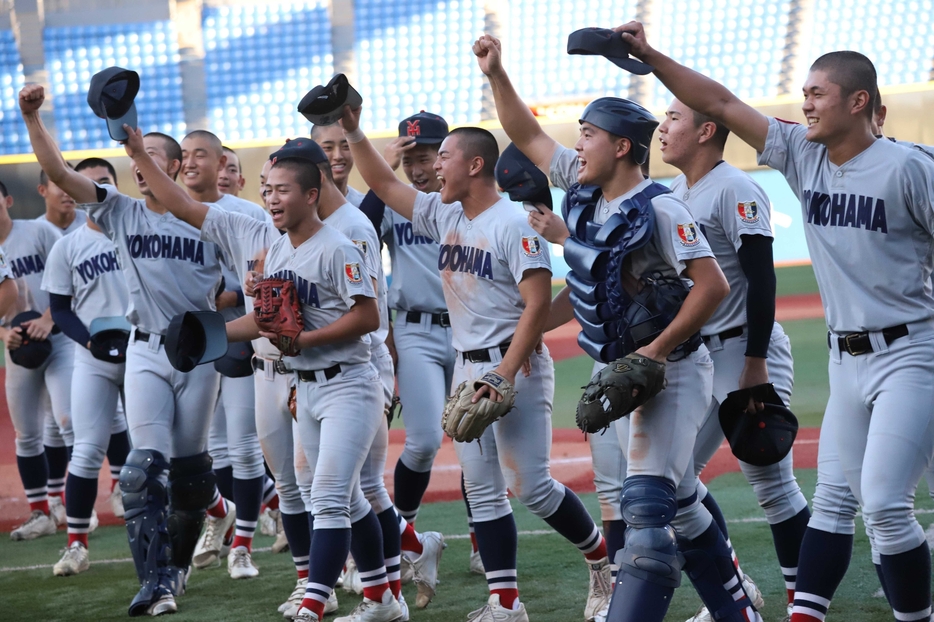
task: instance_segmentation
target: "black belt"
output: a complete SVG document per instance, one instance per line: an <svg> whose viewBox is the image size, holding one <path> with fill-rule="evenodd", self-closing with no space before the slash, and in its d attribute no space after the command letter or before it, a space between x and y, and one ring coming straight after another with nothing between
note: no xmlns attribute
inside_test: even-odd
<svg viewBox="0 0 934 622"><path fill-rule="evenodd" d="M414 311L409 311L405 313L406 322L409 323L416 324L420 323L423 315L430 315L431 319L431 324L435 324L444 327L451 327L449 312L433 313Z"/></svg>
<svg viewBox="0 0 934 622"><path fill-rule="evenodd" d="M135 335L135 341L144 341L148 342L151 338L151 334L137 329ZM165 341L165 335L158 335L159 339L159 345L163 345Z"/></svg>
<svg viewBox="0 0 934 622"><path fill-rule="evenodd" d="M492 348L481 349L459 353L465 362L468 361L472 363L492 362L492 359L489 351L494 348L498 348L502 355L505 355L511 343L511 341Z"/></svg>
<svg viewBox="0 0 934 622"><path fill-rule="evenodd" d="M334 364L336 365L323 370L297 370L296 373L300 381L309 382L316 382L317 378L316 375L317 371L321 371L327 380L331 380L339 374L341 373L341 368L340 364Z"/></svg>
<svg viewBox="0 0 934 622"><path fill-rule="evenodd" d="M852 356L857 356L873 352L873 347L870 338L870 332L859 332L837 337L840 352L846 352ZM904 324L897 326L886 328L881 331L883 337L887 345L898 339L909 335L908 327ZM828 347L831 347L832 333L828 332Z"/></svg>
<svg viewBox="0 0 934 622"><path fill-rule="evenodd" d="M703 336L703 340L706 345L712 338L717 337L721 342L733 338L742 336L745 329L742 326L727 330L715 335Z"/></svg>
<svg viewBox="0 0 934 622"><path fill-rule="evenodd" d="M284 375L292 373L286 366L284 361L281 359L276 359L273 363L272 367L274 372L280 374ZM254 370L265 371L265 360L258 357L253 357L252 364Z"/></svg>

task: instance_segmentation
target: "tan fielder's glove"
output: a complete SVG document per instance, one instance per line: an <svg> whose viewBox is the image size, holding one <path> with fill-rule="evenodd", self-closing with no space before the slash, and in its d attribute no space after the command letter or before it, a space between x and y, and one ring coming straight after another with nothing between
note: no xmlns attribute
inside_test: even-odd
<svg viewBox="0 0 934 622"><path fill-rule="evenodd" d="M486 373L476 382L462 382L448 399L443 412L442 426L446 434L454 440L460 442L468 442L478 439L489 425L507 414L514 406L516 393L512 384L502 376L492 371ZM475 404L471 401L475 393L485 384L498 392L504 399L500 402L496 402L483 395Z"/></svg>

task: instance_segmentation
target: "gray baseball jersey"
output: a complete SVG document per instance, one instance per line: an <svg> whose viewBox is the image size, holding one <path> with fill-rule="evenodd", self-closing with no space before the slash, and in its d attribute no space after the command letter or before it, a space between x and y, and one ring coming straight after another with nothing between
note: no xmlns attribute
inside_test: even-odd
<svg viewBox="0 0 934 622"><path fill-rule="evenodd" d="M267 212L253 202L239 198L230 194L222 194L220 199L213 204L229 212L244 214L262 222L271 223L271 218ZM223 258L222 271L225 281L225 288L229 290L240 289L244 281L238 266L223 249L221 254ZM242 317L246 312L245 305L224 308L220 311L227 321Z"/></svg>
<svg viewBox="0 0 934 622"><path fill-rule="evenodd" d="M173 316L192 310L214 310L216 293L221 281L220 253L214 244L202 241L198 230L168 213L159 214L149 209L143 199L136 199L120 193L112 185L98 186L99 202L82 205L90 217L115 244L129 291L129 304L126 316L130 323L149 333L164 335ZM174 269L175 265L185 265L185 269Z"/></svg>
<svg viewBox="0 0 934 622"><path fill-rule="evenodd" d="M890 326L926 320L934 316L934 299L930 282L934 261L931 250L931 237L934 232L934 162L923 152L880 139L840 167L829 162L826 147L806 140L806 126L771 118L765 147L758 162L781 171L801 203L806 236L829 328L837 334L865 331L877 331Z"/></svg>
<svg viewBox="0 0 934 622"><path fill-rule="evenodd" d="M301 303L305 330L314 330L331 324L346 314L354 304L353 296L377 297L367 273L364 255L358 247L334 227L325 224L321 229L297 248L293 247L287 234L272 242L265 263L265 276L293 280ZM323 370L338 364L364 364L370 362L370 345L368 336L362 336L354 339L302 350L299 355L288 359L291 368L299 370Z"/></svg>
<svg viewBox="0 0 934 622"><path fill-rule="evenodd" d="M472 220L467 218L460 203L444 205L439 193L419 193L415 202L413 225L415 234L426 236L439 241L440 247L437 262L444 288L445 301L451 317L453 347L461 352L497 346L511 340L525 305L518 288L525 271L533 269L552 270L547 245L528 224L525 212L507 199L502 199Z"/></svg>
<svg viewBox="0 0 934 622"><path fill-rule="evenodd" d="M447 311L442 288L441 277L437 267L439 248L438 243L429 237L421 235L415 235L412 222L386 206L381 226L381 234L388 247L393 267L392 282L389 289L388 303L390 308L403 310L436 313Z"/></svg>
<svg viewBox="0 0 934 622"><path fill-rule="evenodd" d="M49 295L40 288L48 256L54 245L62 235L57 229L45 221L27 220L13 220L13 225L3 245L6 255L6 260L13 277L17 283L19 293L17 303L3 320L4 325L8 325L14 316L24 311L33 310L42 313L49 307Z"/></svg>
<svg viewBox="0 0 934 622"><path fill-rule="evenodd" d="M725 162L721 162L688 189L685 175L679 175L671 184L672 193L687 204L693 216L697 222L730 286L730 292L700 332L704 335L713 335L746 324L745 309L748 283L740 265L737 251L742 245L741 235L759 235L772 238L769 198L764 191L749 175Z"/></svg>
<svg viewBox="0 0 934 622"><path fill-rule="evenodd" d="M2 247L0 247L0 282L6 279L13 279L13 274L7 259L6 253Z"/></svg>
<svg viewBox="0 0 934 622"><path fill-rule="evenodd" d="M80 210L76 210L74 219L71 224L63 229L60 229L48 221L45 214L38 217L35 220L49 223L51 225L58 230L64 235L70 234L78 230L87 222L88 218L87 214Z"/></svg>
<svg viewBox="0 0 934 622"><path fill-rule="evenodd" d="M46 269L42 282L42 290L52 294L71 296L75 313L87 328L95 318L125 315L128 305L128 294L126 282L118 263L113 243L103 233L84 227L60 239L53 247L46 264Z"/></svg>
<svg viewBox="0 0 934 622"><path fill-rule="evenodd" d="M356 207L359 207L366 195L352 187L348 186L348 190L345 196L347 202Z"/></svg>

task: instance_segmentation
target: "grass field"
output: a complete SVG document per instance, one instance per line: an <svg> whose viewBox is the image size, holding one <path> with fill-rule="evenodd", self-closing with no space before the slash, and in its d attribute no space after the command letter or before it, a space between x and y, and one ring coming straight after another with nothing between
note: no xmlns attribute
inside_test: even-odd
<svg viewBox="0 0 934 622"><path fill-rule="evenodd" d="M88 572L73 578L53 578L50 567L57 560L65 535L24 543L0 539L0 619L9 622L24 620L125 620L127 606L138 585L130 562L123 528L103 528L91 536L92 567ZM535 622L563 622L580 619L586 588L587 573L579 555L570 544L548 531L544 523L518 506L515 515L521 533L519 543L519 572L521 597ZM193 573L187 594L179 600L181 612L171 619L181 621L282 620L274 609L288 596L295 582L289 556L258 551L255 558L262 570L258 579L233 582L221 567ZM778 622L784 614L784 588L768 529L757 507L751 489L737 473L716 478L709 486L730 520L730 534L746 572L756 580L766 599L764 617L767 622ZM486 599L485 580L467 572L469 546L462 502L426 505L419 517L420 528L441 530L448 535L448 546L441 564L441 580L435 600L425 611L413 611L412 621L441 622L461 620ZM829 616L830 621L869 622L891 618L885 601L871 596L878 587L861 521L857 527L856 546L848 575L838 592ZM681 622L694 613L700 602L685 578L666 620ZM926 494L919 501L919 518L925 527L931 522L932 503ZM812 496L815 472L804 469L798 476L807 497ZM360 598L339 591L340 615L346 614ZM592 514L599 515L594 494L583 497ZM403 588L409 602L414 602L414 585ZM270 546L271 538L257 537L257 547ZM99 560L122 560L102 564Z"/></svg>

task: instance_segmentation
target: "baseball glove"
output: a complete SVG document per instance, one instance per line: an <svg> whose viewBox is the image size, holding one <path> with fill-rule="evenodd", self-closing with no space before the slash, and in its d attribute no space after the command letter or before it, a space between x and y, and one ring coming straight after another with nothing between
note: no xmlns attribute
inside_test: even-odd
<svg viewBox="0 0 934 622"><path fill-rule="evenodd" d="M294 284L291 280L273 279L264 279L257 282L255 286L254 318L261 331L275 333L276 339L271 341L285 356L296 356L299 352L297 345L297 339L304 327L301 307Z"/></svg>
<svg viewBox="0 0 934 622"><path fill-rule="evenodd" d="M665 388L665 364L634 353L632 353L611 363L592 378L585 390L576 410L576 421L579 428L586 433L595 433L606 429L614 421L629 414L656 395Z"/></svg>
<svg viewBox="0 0 934 622"><path fill-rule="evenodd" d="M442 426L446 434L454 440L460 442L468 442L479 439L488 426L508 413L514 405L516 394L514 387L507 379L492 371L485 374L475 382L462 382L448 399L443 412ZM475 403L471 401L475 393L482 385L487 385L498 392L504 399L500 402L495 402L485 395Z"/></svg>

